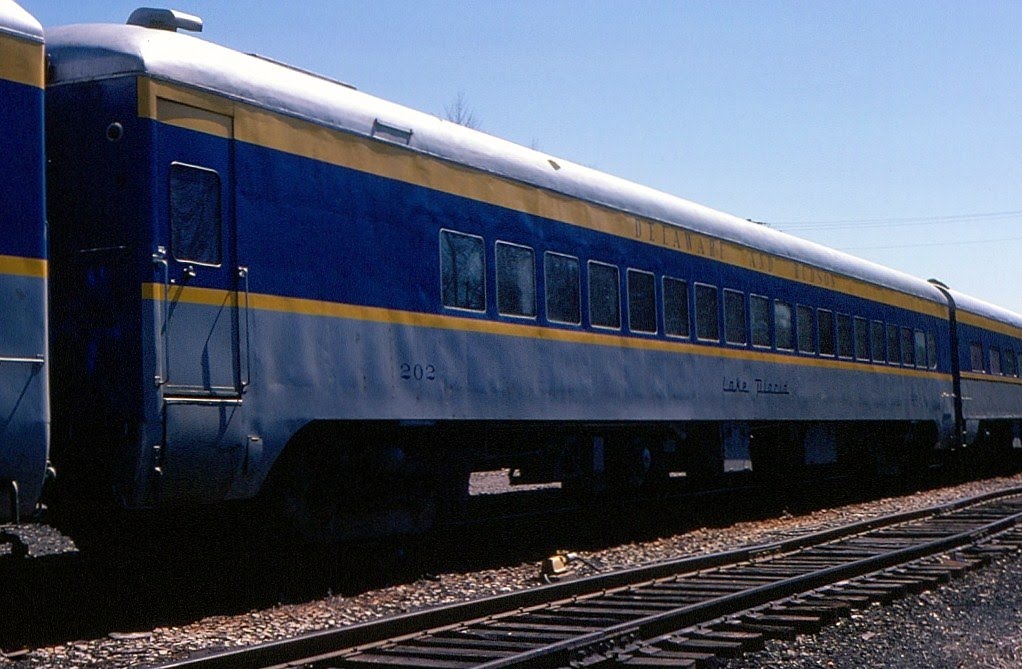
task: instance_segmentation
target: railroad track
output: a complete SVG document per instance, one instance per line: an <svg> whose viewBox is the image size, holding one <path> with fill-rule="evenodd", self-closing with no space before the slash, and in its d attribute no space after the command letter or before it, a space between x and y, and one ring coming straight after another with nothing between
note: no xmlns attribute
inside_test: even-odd
<svg viewBox="0 0 1022 669"><path fill-rule="evenodd" d="M433 609L243 649L223 652L162 665L163 669L306 667L313 669L384 666L467 668L472 667L666 666L698 667L715 656L731 656L761 647L767 638L791 638L802 632L811 632L852 609L925 589L987 561L990 556L1022 547L1022 488L1015 488L930 508L883 517L772 544L624 570L485 599Z"/></svg>

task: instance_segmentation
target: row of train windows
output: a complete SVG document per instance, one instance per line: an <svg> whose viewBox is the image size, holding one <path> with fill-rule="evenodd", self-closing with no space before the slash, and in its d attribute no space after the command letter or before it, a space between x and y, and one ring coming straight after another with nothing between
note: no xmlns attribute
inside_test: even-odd
<svg viewBox="0 0 1022 669"><path fill-rule="evenodd" d="M982 344L978 342L971 342L970 347L971 370L976 372L1015 377L1022 375L1022 352L1019 352L1017 358L1015 352L1009 348L1002 349L995 346L989 346L988 367L984 357Z"/></svg>
<svg viewBox="0 0 1022 669"><path fill-rule="evenodd" d="M661 276L661 302L664 335L720 343L722 334L726 344L767 348L925 368L936 368L936 341L931 333L799 304L793 308L791 303L730 289L723 289L723 334L720 322L720 290L711 284L693 283L695 322L690 322L689 283L677 277ZM442 301L445 307L481 312L486 311L485 246L482 237L442 229L440 243L441 285ZM533 248L499 241L495 243L497 311L504 316L533 318L537 317L536 260ZM581 325L580 260L576 257L547 251L542 255L546 319L557 324ZM619 267L590 259L587 263L589 322L594 328L620 330L622 326ZM628 268L626 274L628 330L642 334L658 334L656 279L654 273Z"/></svg>

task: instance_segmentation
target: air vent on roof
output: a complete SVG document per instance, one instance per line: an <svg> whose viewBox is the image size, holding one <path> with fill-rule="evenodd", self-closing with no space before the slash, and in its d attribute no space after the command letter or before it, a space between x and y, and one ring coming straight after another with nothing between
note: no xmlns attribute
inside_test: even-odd
<svg viewBox="0 0 1022 669"><path fill-rule="evenodd" d="M175 10L158 8L143 8L135 9L127 20L127 24L132 25L175 32L179 29L197 32L201 32L203 28L202 18Z"/></svg>
<svg viewBox="0 0 1022 669"><path fill-rule="evenodd" d="M406 145L409 145L413 132L411 129L405 129L375 119L372 129L372 137Z"/></svg>

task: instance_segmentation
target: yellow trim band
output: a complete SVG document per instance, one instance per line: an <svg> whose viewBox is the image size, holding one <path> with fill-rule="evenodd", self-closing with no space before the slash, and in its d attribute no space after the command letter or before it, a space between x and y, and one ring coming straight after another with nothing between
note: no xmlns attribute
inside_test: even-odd
<svg viewBox="0 0 1022 669"><path fill-rule="evenodd" d="M970 312L958 311L957 316L958 321L963 323L1009 336L1017 338L1022 338L1022 329L1013 326L1009 324L998 321L976 314Z"/></svg>
<svg viewBox="0 0 1022 669"><path fill-rule="evenodd" d="M963 380L1009 384L1018 385L1022 385L1022 379L1013 377L975 372L962 372L961 376Z"/></svg>
<svg viewBox="0 0 1022 669"><path fill-rule="evenodd" d="M265 294L250 294L248 300L251 308L259 310L380 323L516 337L569 343L655 351L711 357L863 372L869 371L888 375L922 377L950 382L950 375L930 370L897 367L879 363L795 355L769 351L695 344L681 340L675 341L555 328L548 328L535 325L431 314ZM221 307L228 291L175 285L171 289L171 298L176 302ZM142 287L142 299L156 301L163 300L164 288L162 284L144 283Z"/></svg>
<svg viewBox="0 0 1022 669"><path fill-rule="evenodd" d="M0 274L22 276L43 279L47 278L47 261L41 259L16 256L0 255Z"/></svg>
<svg viewBox="0 0 1022 669"><path fill-rule="evenodd" d="M20 39L12 35L0 33L0 78L18 83L32 86L42 89L45 83L44 72L44 48L42 43Z"/></svg>

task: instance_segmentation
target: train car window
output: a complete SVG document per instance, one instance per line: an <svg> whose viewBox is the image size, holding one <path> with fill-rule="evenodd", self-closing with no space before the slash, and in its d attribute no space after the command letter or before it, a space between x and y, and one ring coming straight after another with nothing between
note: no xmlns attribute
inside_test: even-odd
<svg viewBox="0 0 1022 669"><path fill-rule="evenodd" d="M720 341L719 324L718 292L716 287L697 283L695 287L696 335L698 339L706 341Z"/></svg>
<svg viewBox="0 0 1022 669"><path fill-rule="evenodd" d="M859 317L854 317L853 321L854 339L854 357L859 360L869 361L869 323L865 318Z"/></svg>
<svg viewBox="0 0 1022 669"><path fill-rule="evenodd" d="M901 353L899 327L892 324L887 324L887 359L889 364L896 365L900 363L901 359Z"/></svg>
<svg viewBox="0 0 1022 669"><path fill-rule="evenodd" d="M535 318L536 314L536 281L534 252L532 248L498 241L495 246L497 271L497 296L498 312L503 315Z"/></svg>
<svg viewBox="0 0 1022 669"><path fill-rule="evenodd" d="M926 332L926 344L928 365L930 369L937 369L937 348L935 335L931 332Z"/></svg>
<svg viewBox="0 0 1022 669"><path fill-rule="evenodd" d="M977 342L972 342L970 345L970 362L972 371L977 372L983 372L985 371L983 359L983 353L982 344Z"/></svg>
<svg viewBox="0 0 1022 669"><path fill-rule="evenodd" d="M631 269L627 269L627 278L628 307L629 315L629 329L634 332L651 333L657 333L655 282L655 278L652 273Z"/></svg>
<svg viewBox="0 0 1022 669"><path fill-rule="evenodd" d="M615 266L595 261L588 261L590 323L595 327L603 328L620 329L620 292L619 269Z"/></svg>
<svg viewBox="0 0 1022 669"><path fill-rule="evenodd" d="M914 344L915 362L917 367L923 368L927 366L927 351L925 334L919 330L914 330Z"/></svg>
<svg viewBox="0 0 1022 669"><path fill-rule="evenodd" d="M485 251L483 237L465 234L448 230L440 230L440 255L442 286L441 290L444 307L477 311L485 311L486 298L485 281Z"/></svg>
<svg viewBox="0 0 1022 669"><path fill-rule="evenodd" d="M727 343L742 345L747 344L747 328L745 298L744 293L726 288L724 292L725 330L725 339Z"/></svg>
<svg viewBox="0 0 1022 669"><path fill-rule="evenodd" d="M871 353L873 362L886 362L885 349L885 333L884 324L879 321L871 321Z"/></svg>
<svg viewBox="0 0 1022 669"><path fill-rule="evenodd" d="M685 281L665 276L662 281L663 285L664 317L666 335L677 337L689 337L690 332L689 317L689 307L687 285Z"/></svg>
<svg viewBox="0 0 1022 669"><path fill-rule="evenodd" d="M178 163L172 163L169 172L169 184L171 251L176 260L218 267L222 261L221 204L221 184L219 174L214 170Z"/></svg>
<svg viewBox="0 0 1022 669"><path fill-rule="evenodd" d="M1007 376L1017 376L1017 371L1015 367L1015 354L1013 350L1005 348L1002 352L1002 371Z"/></svg>
<svg viewBox="0 0 1022 669"><path fill-rule="evenodd" d="M819 339L819 347L821 355L834 356L835 354L834 317L831 311L823 309L818 309Z"/></svg>
<svg viewBox="0 0 1022 669"><path fill-rule="evenodd" d="M1016 364L1015 370L1016 368L1016 374L1020 377L1022 377L1022 351L1017 354Z"/></svg>
<svg viewBox="0 0 1022 669"><path fill-rule="evenodd" d="M574 257L550 252L544 254L544 266L546 293L546 308L548 321L576 325L581 324L580 303L580 277L579 260Z"/></svg>
<svg viewBox="0 0 1022 669"><path fill-rule="evenodd" d="M796 305L798 349L800 353L813 354L816 350L813 311L811 307L800 305Z"/></svg>
<svg viewBox="0 0 1022 669"><path fill-rule="evenodd" d="M906 366L913 366L915 363L913 332L910 328L904 327L901 330L902 358L902 364Z"/></svg>
<svg viewBox="0 0 1022 669"><path fill-rule="evenodd" d="M751 337L753 346L765 348L770 347L770 303L768 298L757 295L750 295L749 299L751 331Z"/></svg>
<svg viewBox="0 0 1022 669"><path fill-rule="evenodd" d="M774 318L776 345L778 349L790 351L794 349L794 343L792 321L792 312L791 305L777 299L774 304Z"/></svg>
<svg viewBox="0 0 1022 669"><path fill-rule="evenodd" d="M990 374L1000 375L1002 373L1001 364L1001 359L1000 348L991 346L989 349L990 363Z"/></svg>
<svg viewBox="0 0 1022 669"><path fill-rule="evenodd" d="M852 321L850 316L845 314L837 314L836 318L837 330L837 348L838 356L844 358L853 358L853 344Z"/></svg>

